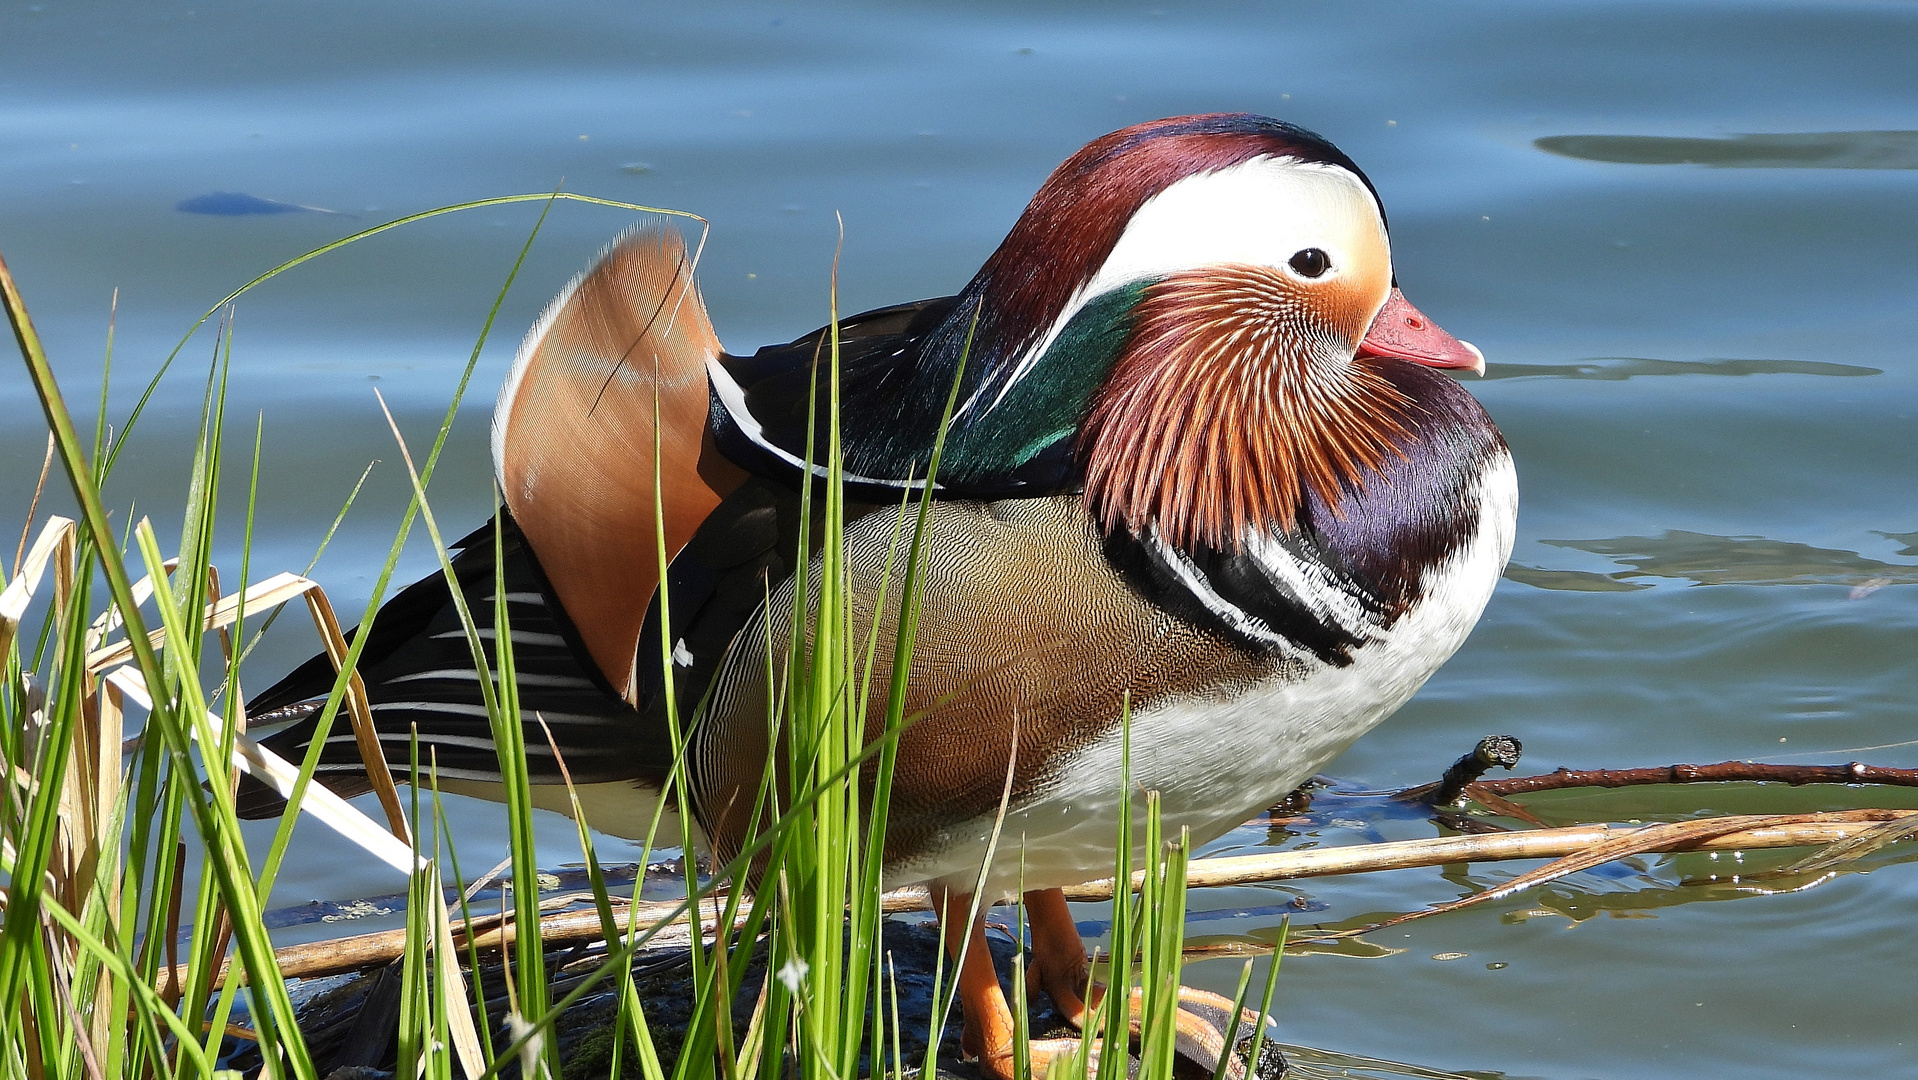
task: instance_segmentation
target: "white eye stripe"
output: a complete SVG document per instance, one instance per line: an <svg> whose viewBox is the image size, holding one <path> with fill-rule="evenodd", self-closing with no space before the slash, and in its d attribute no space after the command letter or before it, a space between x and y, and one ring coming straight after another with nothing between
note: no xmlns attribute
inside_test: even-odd
<svg viewBox="0 0 1918 1080"><path fill-rule="evenodd" d="M1376 201L1354 174L1343 168L1288 159L1260 158L1225 169L1182 179L1146 202L1134 216L1103 266L1082 292L1085 300L1134 281L1207 265L1240 264L1282 267L1300 251L1317 247L1332 262L1328 274L1351 268L1373 243L1389 260L1389 247Z"/></svg>

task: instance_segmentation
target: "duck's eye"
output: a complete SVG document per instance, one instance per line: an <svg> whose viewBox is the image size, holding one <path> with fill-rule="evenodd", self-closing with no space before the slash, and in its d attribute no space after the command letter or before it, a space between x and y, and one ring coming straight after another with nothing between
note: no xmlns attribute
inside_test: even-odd
<svg viewBox="0 0 1918 1080"><path fill-rule="evenodd" d="M1319 278L1330 268L1330 259L1322 249L1308 248L1299 251L1293 255L1289 261L1289 266L1300 275L1307 278Z"/></svg>

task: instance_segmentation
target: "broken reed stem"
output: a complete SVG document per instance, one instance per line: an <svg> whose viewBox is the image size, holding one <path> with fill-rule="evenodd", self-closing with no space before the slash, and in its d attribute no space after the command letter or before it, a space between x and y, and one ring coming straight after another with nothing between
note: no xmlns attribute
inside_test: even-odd
<svg viewBox="0 0 1918 1080"><path fill-rule="evenodd" d="M1558 858L1629 836L1646 828L1598 824L1526 831L1447 837L1198 860L1189 863L1188 880L1190 887L1240 885L1298 878L1413 868L1468 862ZM1650 849L1655 852L1744 850L1825 845L1851 837L1880 822L1918 817L1918 810L1867 809L1798 815L1788 823L1728 832L1719 836ZM403 954L405 931L395 930L282 948L275 953L284 978L310 978L341 973L392 962ZM540 938L545 945L598 940L604 930L597 910L559 912L542 918ZM473 943L480 948L497 948L516 939L513 925L496 918L474 921ZM889 914L931 909L925 889L916 887L891 891L882 896L881 910ZM1067 899L1085 902L1110 900L1114 892L1111 878L1064 889ZM635 913L640 931L655 925L680 906L677 902L640 902ZM1740 819L1777 821L1776 816L1736 815L1713 819L1735 829ZM715 931L716 918L702 918L702 934ZM688 933L682 932L662 945L686 939ZM223 967L214 985L223 984L227 972ZM456 928L455 936L464 946L465 936Z"/></svg>
<svg viewBox="0 0 1918 1080"><path fill-rule="evenodd" d="M1522 745L1517 738L1510 736L1488 736L1480 740L1473 751L1463 756L1447 769L1437 784L1416 789L1419 798L1435 806L1446 806L1454 803L1491 768L1497 766L1511 771L1520 760Z"/></svg>

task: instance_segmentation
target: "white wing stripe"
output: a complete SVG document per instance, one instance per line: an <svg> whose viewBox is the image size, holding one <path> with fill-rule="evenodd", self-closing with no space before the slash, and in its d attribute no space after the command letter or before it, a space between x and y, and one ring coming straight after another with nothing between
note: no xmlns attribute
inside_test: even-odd
<svg viewBox="0 0 1918 1080"><path fill-rule="evenodd" d="M566 641L560 636L555 634L515 631L511 634L514 646L538 646L561 648L566 647ZM431 639L435 640L461 638L465 636L465 629L456 629L431 635ZM491 627L481 627L476 630L482 640L496 640L496 631Z"/></svg>
<svg viewBox="0 0 1918 1080"><path fill-rule="evenodd" d="M712 385L726 411L751 442L796 468L809 471L811 475L822 478L829 476L828 468L815 463L810 465L795 455L773 444L765 438L762 426L749 410L744 399L744 391L721 363L714 359L708 359L708 372ZM922 490L925 482L871 477L845 471L842 475L847 482L877 485L912 490Z"/></svg>
<svg viewBox="0 0 1918 1080"><path fill-rule="evenodd" d="M382 680L385 685L424 680L438 680L461 681L477 683L480 677L475 670L468 668L438 669L413 673ZM566 689L581 689L593 687L591 681L581 677L527 673L516 674L516 680L521 687L529 686Z"/></svg>

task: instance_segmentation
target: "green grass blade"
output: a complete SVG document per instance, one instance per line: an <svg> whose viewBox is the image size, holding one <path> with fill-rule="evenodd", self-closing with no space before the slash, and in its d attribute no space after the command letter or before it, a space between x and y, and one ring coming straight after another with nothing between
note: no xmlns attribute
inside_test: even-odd
<svg viewBox="0 0 1918 1080"><path fill-rule="evenodd" d="M1271 1009L1284 949L1290 931L1290 915L1282 918L1268 971L1256 1025L1249 1043L1247 1060L1252 1068L1256 1068L1271 1013Z"/></svg>

